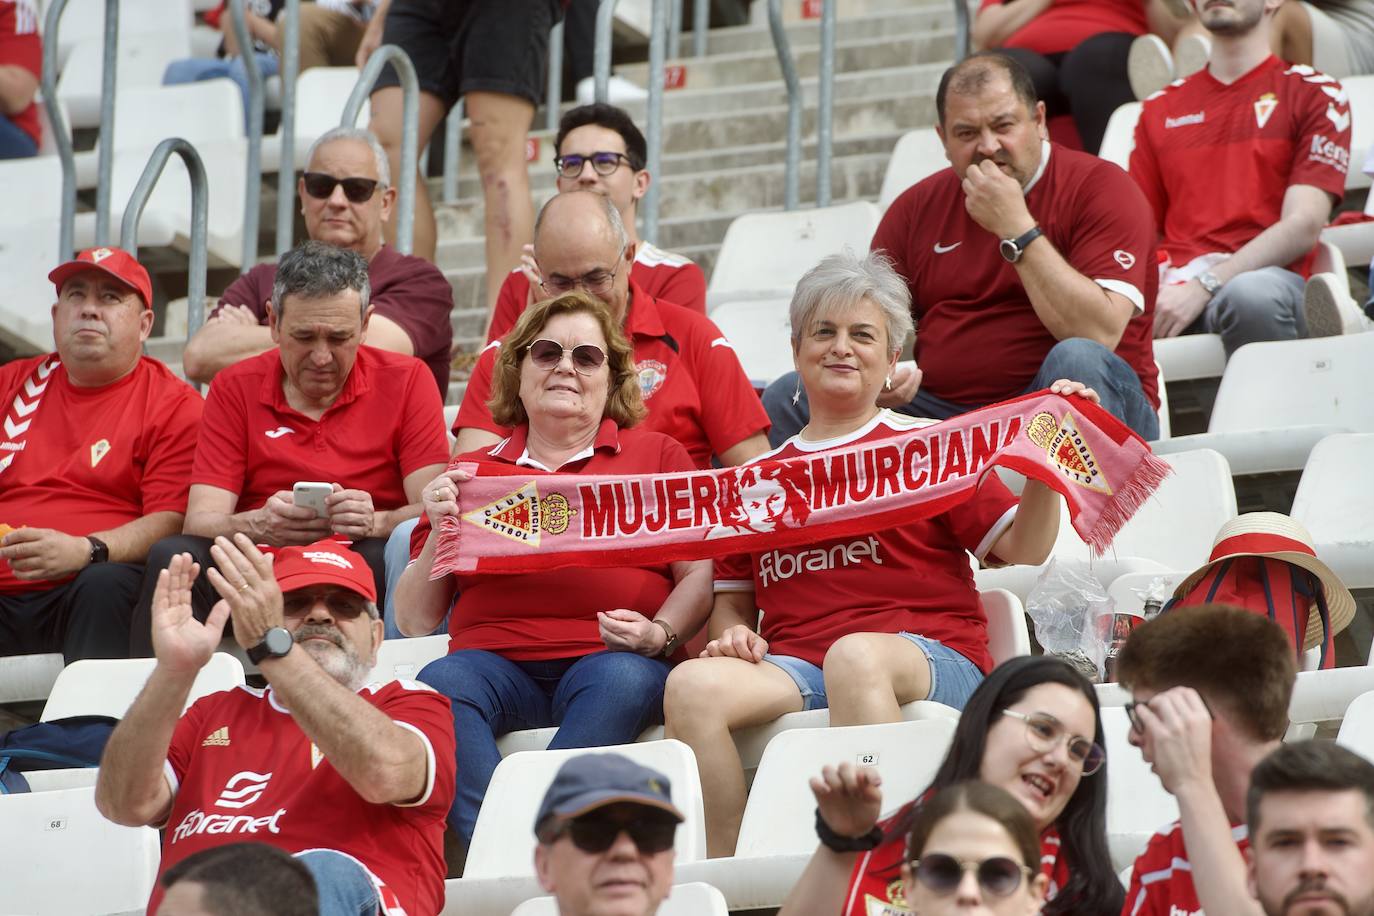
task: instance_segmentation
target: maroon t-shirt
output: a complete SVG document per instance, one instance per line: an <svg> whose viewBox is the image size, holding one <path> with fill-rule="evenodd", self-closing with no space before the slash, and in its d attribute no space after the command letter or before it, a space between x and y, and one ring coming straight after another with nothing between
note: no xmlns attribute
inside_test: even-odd
<svg viewBox="0 0 1374 916"><path fill-rule="evenodd" d="M453 303L451 286L437 267L424 259L399 253L384 244L370 261L371 302L375 307L375 313L394 322L406 332L412 341L414 356L426 364L434 375L441 397L446 397L448 391L453 327L449 318ZM227 304L249 306L262 324L267 322L266 303L270 300L276 265L268 263L255 266L236 280L223 294L211 317Z"/></svg>

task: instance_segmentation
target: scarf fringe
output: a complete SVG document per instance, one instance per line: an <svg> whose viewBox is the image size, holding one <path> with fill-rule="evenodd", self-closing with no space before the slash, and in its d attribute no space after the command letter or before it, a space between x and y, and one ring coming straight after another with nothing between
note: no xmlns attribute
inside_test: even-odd
<svg viewBox="0 0 1374 916"><path fill-rule="evenodd" d="M444 516L440 521L439 536L430 577L431 581L440 579L452 572L470 570L476 567L473 558L463 557L461 550L461 522L458 516Z"/></svg>
<svg viewBox="0 0 1374 916"><path fill-rule="evenodd" d="M1171 465L1149 452L1145 452L1137 466L1124 483L1117 488L1112 498L1103 508L1096 524L1083 536L1094 557L1102 556L1121 529L1172 472Z"/></svg>

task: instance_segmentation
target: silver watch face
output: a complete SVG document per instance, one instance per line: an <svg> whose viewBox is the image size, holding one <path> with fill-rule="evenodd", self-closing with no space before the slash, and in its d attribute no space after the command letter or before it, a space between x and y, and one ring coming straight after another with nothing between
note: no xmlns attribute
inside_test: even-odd
<svg viewBox="0 0 1374 916"><path fill-rule="evenodd" d="M1002 239L999 244L1000 253L1005 260L1012 263L1016 263L1020 258L1022 251L1013 239Z"/></svg>
<svg viewBox="0 0 1374 916"><path fill-rule="evenodd" d="M284 656L289 652L293 644L294 640L289 631L281 627L272 627L264 635L263 644L269 653L274 656Z"/></svg>

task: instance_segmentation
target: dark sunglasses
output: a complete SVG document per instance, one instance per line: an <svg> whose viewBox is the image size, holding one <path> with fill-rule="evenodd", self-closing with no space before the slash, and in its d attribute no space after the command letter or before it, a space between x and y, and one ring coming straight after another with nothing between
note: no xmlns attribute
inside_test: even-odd
<svg viewBox="0 0 1374 916"><path fill-rule="evenodd" d="M631 160L623 153L604 151L599 151L587 156L572 154L555 158L555 164L562 177L572 179L580 176L585 163L590 162L597 175L608 176L616 171L622 160L633 168Z"/></svg>
<svg viewBox="0 0 1374 916"><path fill-rule="evenodd" d="M525 348L533 364L539 369L550 370L558 366L565 354L570 354L574 369L581 374L591 374L601 367L607 358L604 351L595 345L581 344L568 349L550 339L538 339Z"/></svg>
<svg viewBox="0 0 1374 916"><path fill-rule="evenodd" d="M973 871L981 888L990 896L1003 897L1011 895L1031 873L1030 868L1004 856L993 857L979 861L964 861L942 853L932 853L910 862L916 880L934 893L941 895L953 893L958 887L966 872Z"/></svg>
<svg viewBox="0 0 1374 916"><path fill-rule="evenodd" d="M603 853L614 844L622 831L627 833L641 854L656 854L672 849L677 825L674 821L662 818L645 818L624 822L607 818L581 817L566 822L552 837L551 841L566 833L574 845L581 851L593 854Z"/></svg>
<svg viewBox="0 0 1374 916"><path fill-rule="evenodd" d="M325 173L307 172L302 175L303 187L310 196L319 199L329 199L337 185L342 185L346 198L353 203L363 203L372 198L379 183L376 179L357 177L338 178Z"/></svg>
<svg viewBox="0 0 1374 916"><path fill-rule="evenodd" d="M331 616L343 620L351 620L368 613L367 604L360 598L338 593L334 593L322 597ZM305 616L315 604L317 596L307 593L294 594L288 593L283 596L283 613L285 617L296 618Z"/></svg>

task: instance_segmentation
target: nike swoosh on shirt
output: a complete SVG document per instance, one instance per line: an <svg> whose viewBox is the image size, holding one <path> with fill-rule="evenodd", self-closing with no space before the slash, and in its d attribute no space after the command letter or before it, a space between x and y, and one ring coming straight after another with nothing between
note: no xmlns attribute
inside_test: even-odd
<svg viewBox="0 0 1374 916"><path fill-rule="evenodd" d="M935 253L940 254L946 253L953 250L963 243L961 242L957 242L947 246L943 246L939 243L935 243L934 248Z"/></svg>

